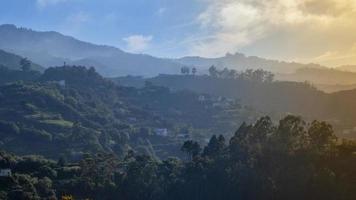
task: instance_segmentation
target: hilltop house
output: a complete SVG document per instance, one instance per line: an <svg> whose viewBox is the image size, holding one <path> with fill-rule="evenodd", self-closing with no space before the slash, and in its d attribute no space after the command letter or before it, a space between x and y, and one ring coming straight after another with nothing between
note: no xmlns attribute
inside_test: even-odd
<svg viewBox="0 0 356 200"><path fill-rule="evenodd" d="M166 137L168 136L168 129L166 128L156 128L154 131L157 136L161 136Z"/></svg>
<svg viewBox="0 0 356 200"><path fill-rule="evenodd" d="M60 87L65 88L66 84L66 81L65 80L62 80L58 81L53 81L60 86Z"/></svg>
<svg viewBox="0 0 356 200"><path fill-rule="evenodd" d="M11 177L12 175L12 173L11 169L0 169L0 177Z"/></svg>

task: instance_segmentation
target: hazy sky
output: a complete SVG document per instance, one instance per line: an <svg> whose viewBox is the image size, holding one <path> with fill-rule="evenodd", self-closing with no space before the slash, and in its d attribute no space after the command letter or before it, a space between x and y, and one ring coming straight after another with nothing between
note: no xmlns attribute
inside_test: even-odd
<svg viewBox="0 0 356 200"><path fill-rule="evenodd" d="M356 64L356 0L0 0L0 23L10 23L38 30L54 30L87 41L95 43L112 45L131 52L150 54L163 57L177 57L187 55L196 55L210 57L216 57L224 55L228 52L241 52L246 54L283 60L306 62L315 62L331 66L347 64Z"/></svg>

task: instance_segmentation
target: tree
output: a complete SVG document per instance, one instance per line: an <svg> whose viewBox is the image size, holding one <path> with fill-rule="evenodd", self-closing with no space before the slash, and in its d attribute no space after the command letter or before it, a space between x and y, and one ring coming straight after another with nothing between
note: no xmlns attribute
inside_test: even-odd
<svg viewBox="0 0 356 200"><path fill-rule="evenodd" d="M209 75L212 77L217 78L218 76L218 72L217 68L213 65L209 68Z"/></svg>
<svg viewBox="0 0 356 200"><path fill-rule="evenodd" d="M242 79L255 82L259 82L261 83L263 82L268 83L273 82L274 78L274 74L270 72L266 71L262 69L252 70L253 69L248 69L238 75Z"/></svg>
<svg viewBox="0 0 356 200"><path fill-rule="evenodd" d="M225 138L221 135L218 137L217 137L214 135L213 135L208 144L204 149L203 155L206 156L211 157L215 157L221 154L225 147Z"/></svg>
<svg viewBox="0 0 356 200"><path fill-rule="evenodd" d="M88 71L89 74L91 75L95 75L96 73L96 71L94 67L90 67Z"/></svg>
<svg viewBox="0 0 356 200"><path fill-rule="evenodd" d="M26 58L24 58L20 60L20 64L23 71L27 72L31 70L31 62Z"/></svg>
<svg viewBox="0 0 356 200"><path fill-rule="evenodd" d="M324 122L314 121L311 124L310 128L308 130L309 143L314 149L320 153L324 153L326 152L336 145L336 137L333 133L333 130L331 125Z"/></svg>
<svg viewBox="0 0 356 200"><path fill-rule="evenodd" d="M192 73L194 76L197 72L197 70L194 66L192 69Z"/></svg>
<svg viewBox="0 0 356 200"><path fill-rule="evenodd" d="M226 79L230 78L230 70L227 68L222 69L224 70L219 71L219 77L222 77L220 78Z"/></svg>
<svg viewBox="0 0 356 200"><path fill-rule="evenodd" d="M184 75L189 75L190 71L190 68L185 66L181 68L181 73Z"/></svg>
<svg viewBox="0 0 356 200"><path fill-rule="evenodd" d="M183 146L181 148L182 151L187 153L190 157L191 159L195 157L200 154L201 149L200 145L195 141L190 140L185 142L184 142Z"/></svg>
<svg viewBox="0 0 356 200"><path fill-rule="evenodd" d="M63 167L65 166L67 162L65 157L63 155L61 156L60 157L57 162L57 165Z"/></svg>
<svg viewBox="0 0 356 200"><path fill-rule="evenodd" d="M264 77L264 82L270 83L273 82L275 74L274 76L274 74L270 72L266 72L265 76Z"/></svg>

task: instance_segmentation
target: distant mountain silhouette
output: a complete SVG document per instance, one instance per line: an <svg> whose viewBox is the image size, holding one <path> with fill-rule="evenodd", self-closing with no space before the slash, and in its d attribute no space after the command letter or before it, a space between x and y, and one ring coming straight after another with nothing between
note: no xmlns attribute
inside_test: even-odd
<svg viewBox="0 0 356 200"><path fill-rule="evenodd" d="M345 65L337 67L338 70L340 70L352 72L356 72L356 65Z"/></svg>
<svg viewBox="0 0 356 200"><path fill-rule="evenodd" d="M35 62L47 67L57 65L63 65L63 63L91 66L95 66L100 73L106 76L114 76L132 74L147 76L153 76L162 73L178 73L181 65L170 60L157 58L148 55L127 53L117 48L103 45L98 45L78 40L72 37L63 35L57 32L41 32L23 28L19 28L14 25L5 24L7 25L0 25L0 48L13 53L29 58Z"/></svg>
<svg viewBox="0 0 356 200"><path fill-rule="evenodd" d="M306 81L311 82L317 84L341 85L349 85L356 84L356 72L342 71L337 68L336 69L326 68L299 68L301 69L296 70L296 72L292 74L277 74L276 78L279 80L291 81L302 82Z"/></svg>
<svg viewBox="0 0 356 200"><path fill-rule="evenodd" d="M270 71L274 73L294 73L298 69L307 67L312 68L323 68L323 66L316 64L304 64L293 62L288 62L273 60L266 59L254 56L247 56L243 54L239 53L232 54L228 53L224 57L214 58L192 57L185 57L175 60L178 62L185 65L192 65L207 70L210 66L214 65L218 68L222 68L226 67L232 69L240 70L251 69L257 69L261 68L265 70Z"/></svg>
<svg viewBox="0 0 356 200"><path fill-rule="evenodd" d="M247 56L241 53L227 54L223 57L215 58L191 57L186 57L175 59L167 59L154 57L149 55L128 53L114 47L103 45L98 45L78 40L72 37L63 35L57 32L52 31L46 32L40 32L25 28L21 28L8 24L6 25L0 25L0 48L12 53L28 58L34 62L46 67L53 66L61 66L65 62L69 65L75 65L94 66L98 72L104 76L111 77L130 75L151 77L160 74L175 74L179 73L182 66L196 67L200 74L207 73L210 66L214 65L218 68L227 68L239 70L252 69L256 69L260 68L275 73L278 80L309 81L320 80L316 84L330 84L327 80L333 79L336 83L331 84L339 84L339 79L334 79L332 75L323 76L330 73L325 73L325 67L317 64L305 64L266 59L254 56ZM310 75L306 76L298 69L313 69L313 76ZM322 70L323 77L319 77L318 70ZM340 77L349 76L344 73ZM349 84L355 84L351 80Z"/></svg>

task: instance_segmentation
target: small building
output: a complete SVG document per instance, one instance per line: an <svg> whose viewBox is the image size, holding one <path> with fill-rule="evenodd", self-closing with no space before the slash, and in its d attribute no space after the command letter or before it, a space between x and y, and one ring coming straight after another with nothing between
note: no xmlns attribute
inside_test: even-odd
<svg viewBox="0 0 356 200"><path fill-rule="evenodd" d="M65 87L66 85L66 81L65 80L61 80L60 79L59 84L61 87Z"/></svg>
<svg viewBox="0 0 356 200"><path fill-rule="evenodd" d="M130 117L128 118L129 122L137 122L137 118L133 117Z"/></svg>
<svg viewBox="0 0 356 200"><path fill-rule="evenodd" d="M11 177L12 175L12 173L11 169L0 169L0 177Z"/></svg>
<svg viewBox="0 0 356 200"><path fill-rule="evenodd" d="M227 102L215 102L214 104L213 102L213 107L215 107L226 108L230 106L231 105Z"/></svg>
<svg viewBox="0 0 356 200"><path fill-rule="evenodd" d="M204 95L200 95L198 98L198 101L202 102L206 101L206 99Z"/></svg>
<svg viewBox="0 0 356 200"><path fill-rule="evenodd" d="M161 136L166 137L168 136L168 129L166 128L158 128L154 130L154 131L157 136Z"/></svg>
<svg viewBox="0 0 356 200"><path fill-rule="evenodd" d="M181 139L184 140L190 139L190 135L188 134L178 134L176 135L177 139Z"/></svg>
<svg viewBox="0 0 356 200"><path fill-rule="evenodd" d="M60 86L60 87L64 88L66 85L66 81L64 80L59 80L61 81L56 81L54 82Z"/></svg>

